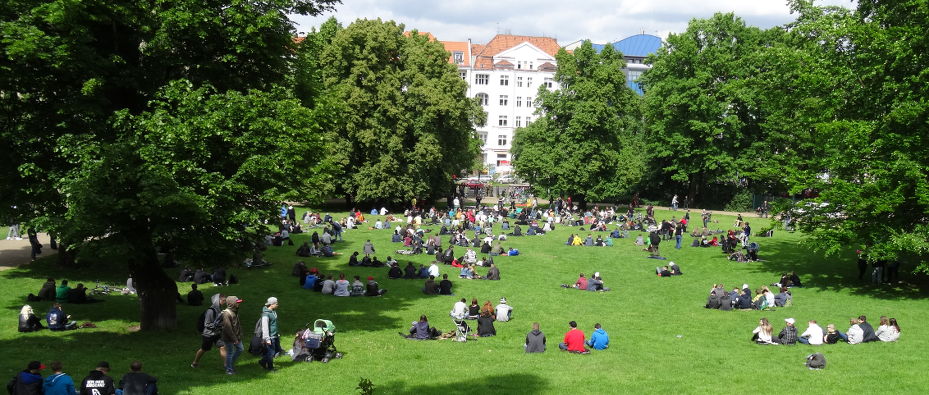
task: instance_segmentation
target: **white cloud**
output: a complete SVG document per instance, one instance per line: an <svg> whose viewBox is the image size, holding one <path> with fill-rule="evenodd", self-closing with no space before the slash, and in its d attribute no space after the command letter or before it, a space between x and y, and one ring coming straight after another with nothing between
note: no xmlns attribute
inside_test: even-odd
<svg viewBox="0 0 929 395"><path fill-rule="evenodd" d="M404 24L408 30L415 28L433 33L439 40L460 41L471 39L477 43L484 43L499 32L526 35L543 35L556 38L563 45L578 39L590 39L596 42L612 41L643 32L664 37L669 33L683 31L691 18L706 18L717 12L733 12L751 25L765 28L786 23L794 19L785 0L585 0L570 3L560 0L538 0L531 2L507 0L485 1L469 0L447 1L412 0L343 0L343 4L336 6L336 11L317 17L293 16L301 31L309 31L334 15L344 26L359 18L394 20ZM821 0L816 3L854 7L853 0Z"/></svg>

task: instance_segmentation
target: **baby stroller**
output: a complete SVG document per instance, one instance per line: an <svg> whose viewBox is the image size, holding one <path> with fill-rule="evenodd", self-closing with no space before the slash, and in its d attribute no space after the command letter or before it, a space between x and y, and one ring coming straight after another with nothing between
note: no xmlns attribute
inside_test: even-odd
<svg viewBox="0 0 929 395"><path fill-rule="evenodd" d="M460 317L455 315L451 315L453 322L455 326L455 341L462 342L466 342L470 331L470 327L465 320L466 317Z"/></svg>
<svg viewBox="0 0 929 395"><path fill-rule="evenodd" d="M334 338L335 326L330 320L318 319L311 324L306 324L306 329L297 333L293 346L293 361L300 361L311 362L315 360L327 363L330 359L334 358L338 359L342 358L342 353L338 352L334 344Z"/></svg>

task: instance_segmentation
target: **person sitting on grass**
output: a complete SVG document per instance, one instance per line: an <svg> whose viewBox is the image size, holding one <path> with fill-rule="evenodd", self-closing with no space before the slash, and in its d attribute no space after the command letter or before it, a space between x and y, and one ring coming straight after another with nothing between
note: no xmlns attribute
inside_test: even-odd
<svg viewBox="0 0 929 395"><path fill-rule="evenodd" d="M422 340L431 340L435 338L434 332L438 332L434 328L430 328L428 320L426 315L421 315L419 321L413 322L411 327L409 330L409 335L399 334L402 336L409 339Z"/></svg>
<svg viewBox="0 0 929 395"><path fill-rule="evenodd" d="M360 262L358 260L359 252L355 250L349 258L348 263L349 266L360 266Z"/></svg>
<svg viewBox="0 0 929 395"><path fill-rule="evenodd" d="M347 297L351 295L349 288L351 284L345 278L344 272L339 274L339 279L335 282L333 292L333 296L343 297Z"/></svg>
<svg viewBox="0 0 929 395"><path fill-rule="evenodd" d="M154 377L142 372L142 363L138 361L133 361L130 365L130 372L124 375L119 382L119 388L124 395L145 394L157 394L157 379Z"/></svg>
<svg viewBox="0 0 929 395"><path fill-rule="evenodd" d="M9 393L12 394L43 394L43 379L40 371L46 367L38 361L32 361L28 363L27 368L17 373L13 381L8 385Z"/></svg>
<svg viewBox="0 0 929 395"><path fill-rule="evenodd" d="M335 282L332 275L327 275L322 283L322 287L321 292L322 294L331 295L333 294L335 287Z"/></svg>
<svg viewBox="0 0 929 395"><path fill-rule="evenodd" d="M773 328L765 317L759 320L759 325L752 331L753 335L752 340L757 344L776 344L773 340L772 336L773 332Z"/></svg>
<svg viewBox="0 0 929 395"><path fill-rule="evenodd" d="M779 333L777 337L774 341L779 344L786 345L793 345L797 343L798 339L797 330L794 325L795 321L793 318L786 318L785 321L786 325L784 329Z"/></svg>
<svg viewBox="0 0 929 395"><path fill-rule="evenodd" d="M191 291L186 295L187 300L187 304L191 306L202 306L204 299L202 292L198 290L198 285L194 282L191 286Z"/></svg>
<svg viewBox="0 0 929 395"><path fill-rule="evenodd" d="M871 342L880 341L870 323L868 323L865 315L858 316L858 326L862 329L863 333L862 342Z"/></svg>
<svg viewBox="0 0 929 395"><path fill-rule="evenodd" d="M354 280L351 285L350 295L354 297L355 296L363 296L365 292L365 286L360 279L361 276L355 275Z"/></svg>
<svg viewBox="0 0 929 395"><path fill-rule="evenodd" d="M453 284L448 278L448 274L442 274L443 279L440 282L438 286L440 296L441 295L453 295L452 290Z"/></svg>
<svg viewBox="0 0 929 395"><path fill-rule="evenodd" d="M18 330L20 332L31 332L40 330L45 328L41 325L41 321L35 314L33 308L29 305L24 305L21 309L19 317Z"/></svg>
<svg viewBox="0 0 929 395"><path fill-rule="evenodd" d="M477 298L472 298L471 304L467 308L468 310L466 319L472 320L476 320L480 315L481 306L480 305ZM462 302L466 299L462 298Z"/></svg>
<svg viewBox="0 0 929 395"><path fill-rule="evenodd" d="M369 296L373 297L380 296L384 295L387 291L386 289L380 289L378 283L375 281L373 276L368 276L367 281L365 296Z"/></svg>
<svg viewBox="0 0 929 395"><path fill-rule="evenodd" d="M526 353L540 353L545 351L546 345L546 339L544 334L540 330L540 326L538 322L534 322L532 325L532 329L526 336L524 347Z"/></svg>
<svg viewBox="0 0 929 395"><path fill-rule="evenodd" d="M427 295L436 295L438 291L435 283L435 279L434 276L430 276L425 282L422 292Z"/></svg>
<svg viewBox="0 0 929 395"><path fill-rule="evenodd" d="M58 303L66 303L68 300L68 295L71 289L68 285L68 280L62 280L60 285L56 288L55 297L55 301Z"/></svg>
<svg viewBox="0 0 929 395"><path fill-rule="evenodd" d="M589 278L587 284L587 291L609 291L610 289L605 287L602 279L599 272L595 272L594 275Z"/></svg>
<svg viewBox="0 0 929 395"><path fill-rule="evenodd" d="M792 296L790 292L786 286L781 286L780 291L778 294L774 296L774 301L775 301L774 305L777 307L785 307L792 303Z"/></svg>
<svg viewBox="0 0 929 395"><path fill-rule="evenodd" d="M587 289L588 284L588 280L585 276L584 273L579 273L579 277L573 285L572 287L576 289L585 290ZM570 287L566 285L562 285L562 287L568 288Z"/></svg>
<svg viewBox="0 0 929 395"><path fill-rule="evenodd" d="M398 264L395 262L390 265L390 267L388 273L388 279L399 279L403 277L403 272L400 268Z"/></svg>
<svg viewBox="0 0 929 395"><path fill-rule="evenodd" d="M507 256L517 256L520 254L519 250L512 247L510 247L507 253Z"/></svg>
<svg viewBox="0 0 929 395"><path fill-rule="evenodd" d="M510 321L512 319L512 315L513 307L507 304L507 300L505 297L500 299L500 303L496 306L494 310L495 314L495 318L497 321L504 322Z"/></svg>
<svg viewBox="0 0 929 395"><path fill-rule="evenodd" d="M48 278L39 291L37 297L44 301L54 301L56 298L56 284L54 278Z"/></svg>
<svg viewBox="0 0 929 395"><path fill-rule="evenodd" d="M494 325L494 318L491 314L486 311L482 311L478 319L478 329L477 329L479 337L488 337L496 335L496 331Z"/></svg>
<svg viewBox="0 0 929 395"><path fill-rule="evenodd" d="M895 318L889 318L885 316L880 316L880 325L875 332L876 336L883 342L894 342L898 340L900 335L900 329Z"/></svg>
<svg viewBox="0 0 929 395"><path fill-rule="evenodd" d="M682 272L680 268L676 263L672 261L672 262L669 263L668 267L672 275L676 276L677 275L682 275Z"/></svg>
<svg viewBox="0 0 929 395"><path fill-rule="evenodd" d="M77 328L77 322L70 321L70 316L64 313L60 305L62 304L55 302L46 316L46 320L48 329L54 331L72 330Z"/></svg>
<svg viewBox="0 0 929 395"><path fill-rule="evenodd" d="M662 267L656 267L656 272L659 277L671 277L672 274L667 265Z"/></svg>
<svg viewBox="0 0 929 395"><path fill-rule="evenodd" d="M570 330L565 334L562 344L561 342L558 346L560 350L575 353L588 354L589 350L585 346L585 336L583 332L577 328L577 323L574 321L570 321L569 324Z"/></svg>
<svg viewBox="0 0 929 395"><path fill-rule="evenodd" d="M413 262L408 262L408 263L404 269L404 273L403 278L406 279L416 279L418 276L418 271L414 265Z"/></svg>
<svg viewBox="0 0 929 395"><path fill-rule="evenodd" d="M823 345L823 340L825 335L822 328L819 326L815 320L809 320L807 329L803 333L798 336L798 342L802 344L813 345Z"/></svg>
<svg viewBox="0 0 929 395"><path fill-rule="evenodd" d="M500 280L500 272L498 268L495 264L491 263L486 277L484 277L488 280Z"/></svg>
<svg viewBox="0 0 929 395"><path fill-rule="evenodd" d="M459 277L463 279L472 279L474 278L474 274L470 267L468 266L463 266L460 271L460 273Z"/></svg>
<svg viewBox="0 0 929 395"><path fill-rule="evenodd" d="M835 344L841 341L845 341L840 333L836 329L834 324L828 324L827 327L826 332L824 336L824 344Z"/></svg>
<svg viewBox="0 0 929 395"><path fill-rule="evenodd" d="M586 343L586 345L594 349L599 350L603 350L609 347L609 337L605 330L603 330L600 323L596 323L594 327L595 328L590 338Z"/></svg>

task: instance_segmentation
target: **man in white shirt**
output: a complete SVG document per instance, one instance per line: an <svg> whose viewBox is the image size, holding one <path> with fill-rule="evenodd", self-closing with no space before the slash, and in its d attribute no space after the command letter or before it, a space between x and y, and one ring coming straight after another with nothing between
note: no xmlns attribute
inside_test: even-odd
<svg viewBox="0 0 929 395"><path fill-rule="evenodd" d="M429 275L433 276L434 278L438 278L440 277L440 273L439 268L436 263L436 262L433 261L430 265L428 269Z"/></svg>
<svg viewBox="0 0 929 395"><path fill-rule="evenodd" d="M468 308L465 297L454 304L452 311L450 312L450 316L455 319L460 320L465 319L468 315Z"/></svg>
<svg viewBox="0 0 929 395"><path fill-rule="evenodd" d="M507 302L506 298L501 298L499 303L496 307L496 321L503 322L508 322L511 318L512 308Z"/></svg>
<svg viewBox="0 0 929 395"><path fill-rule="evenodd" d="M823 345L824 333L823 329L819 326L815 320L810 320L808 323L808 329L799 336L798 341L799 343L811 345Z"/></svg>

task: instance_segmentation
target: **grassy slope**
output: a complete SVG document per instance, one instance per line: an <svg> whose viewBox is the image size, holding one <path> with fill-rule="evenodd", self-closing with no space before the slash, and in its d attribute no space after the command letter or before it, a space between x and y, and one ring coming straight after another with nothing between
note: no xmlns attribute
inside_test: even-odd
<svg viewBox="0 0 929 395"><path fill-rule="evenodd" d="M267 256L276 264L263 270L232 270L242 282L223 291L243 297L243 328L251 328L267 295L279 297L282 332L291 333L317 317L331 319L338 326L337 344L346 357L328 364L277 361L281 370L269 376L260 371L254 356L242 355L238 376L225 376L214 350L196 371L187 367L200 340L192 331L202 308L178 306L179 329L172 333L129 333L126 328L138 321L135 297L111 296L102 304L66 307L66 311L81 321L95 321L100 328L62 333L17 334L16 315L26 293L37 291L47 275L92 284L97 278L120 284L126 278L123 269L61 270L46 261L0 274L0 301L7 312L0 316L0 375L11 376L31 359L61 360L77 381L100 360L110 360L117 380L134 358L145 362L146 370L160 378L163 393L245 394L324 389L331 393L351 393L361 376L373 381L378 393L461 393L485 390L513 393L554 393L570 387L578 392L708 392L722 389L741 392L777 388L782 381L811 393L837 393L877 387L897 393L929 393L929 383L920 376L927 364L917 351L929 346L925 329L916 324L927 306L926 294L911 288L873 288L859 284L853 259L822 259L798 247L799 235L780 232L772 239L760 239L763 263L736 263L725 260L718 249L674 248L671 242L662 243L663 254L681 265L684 277L656 278L651 271L662 261L652 260L628 239L620 239L613 248L569 247L562 244L573 228L561 227L546 236L513 238L504 245L520 248L522 256L496 258L504 280L497 282L455 280L455 296L424 296L420 291L422 281L386 280L386 269L347 268L347 255L371 238L381 259L399 247L389 242L390 231L351 230L336 250L347 254L333 259L308 259L308 265L329 273L374 275L389 292L384 298L335 298L299 289L290 273L295 247L270 248ZM846 329L848 317L866 314L876 323L878 315L895 316L903 327L902 341L896 344L835 345L818 348L753 345L747 340L759 317L768 317L780 331L785 317L795 317L802 332L810 318ZM439 329L452 329L448 311L460 296L495 302L504 295L515 308L515 321L496 324L498 336L461 344L448 341L421 342L402 340L396 335L424 312ZM702 309L711 284L722 281L729 288L747 283L753 288L777 281L780 272L797 269L808 288L794 290L795 306L771 312L727 312ZM556 347L571 320L576 320L587 334L598 321L611 335L611 349L584 356L563 354ZM579 272L600 271L612 293L590 293L559 288L558 284L573 282ZM537 355L524 355L521 343L532 321L538 321L549 339L549 352ZM802 364L806 354L823 351L829 363L825 371L807 371ZM37 313L47 311L48 303L35 303ZM732 224L732 218L719 216L721 227ZM428 263L428 256L412 257L415 263ZM751 218L756 230L766 221ZM442 267L443 273L458 276L450 267ZM203 292L209 296L216 290L208 286ZM308 234L295 236L298 245Z"/></svg>

